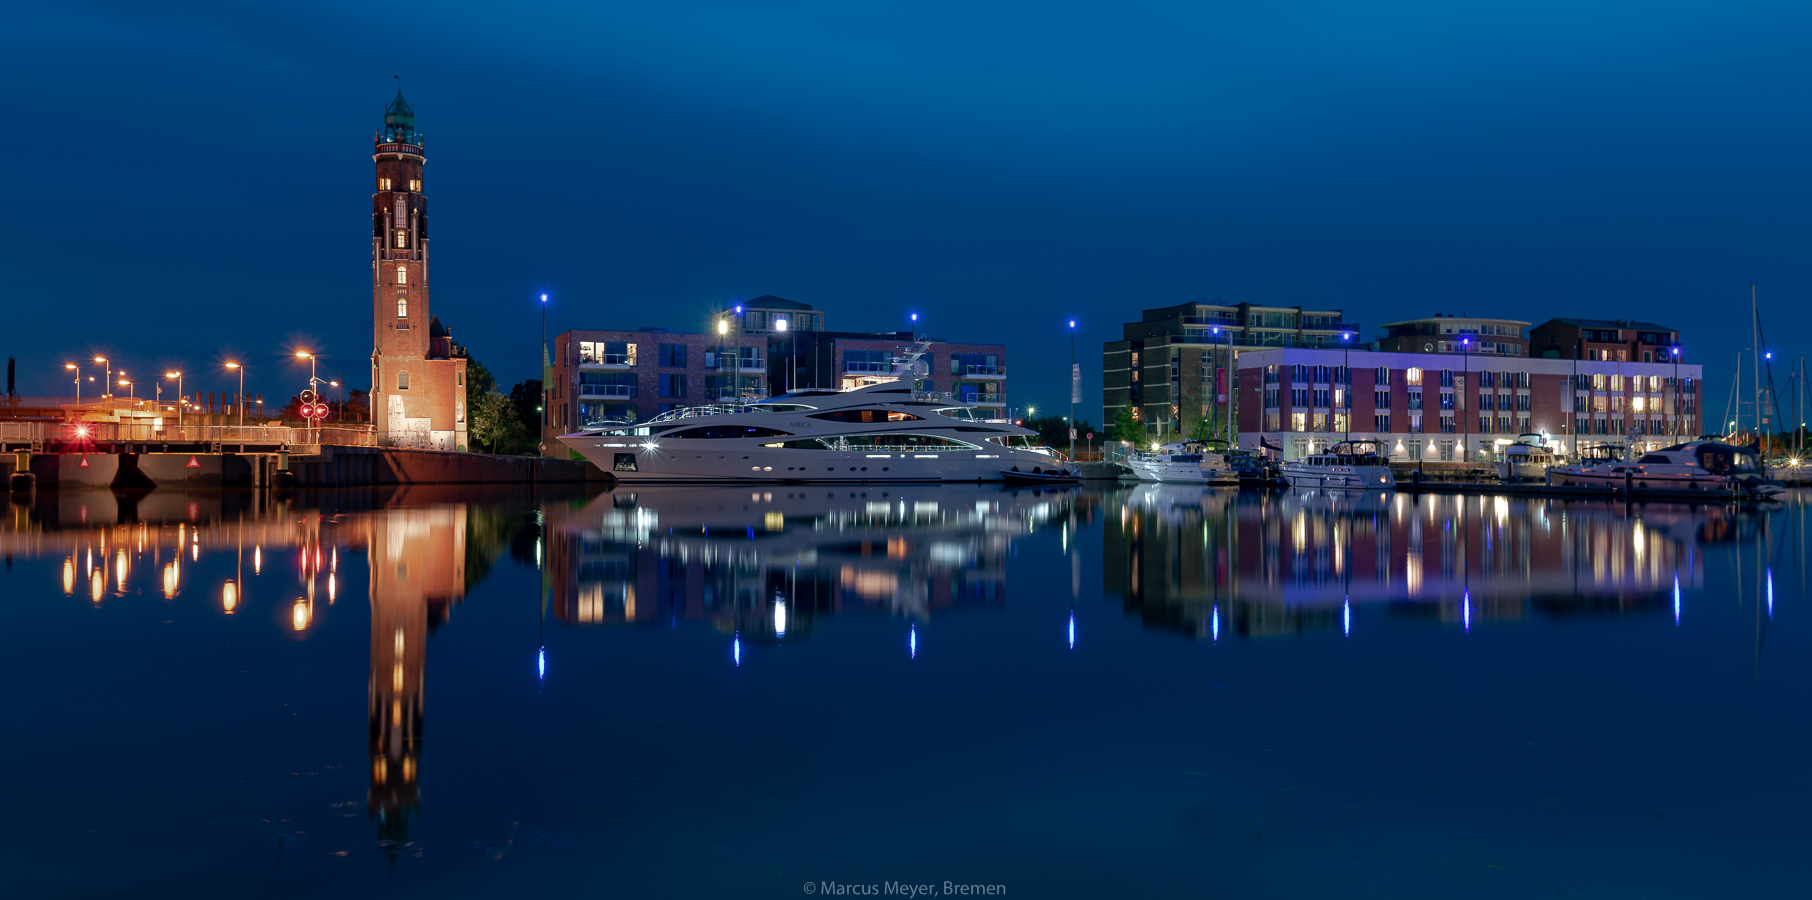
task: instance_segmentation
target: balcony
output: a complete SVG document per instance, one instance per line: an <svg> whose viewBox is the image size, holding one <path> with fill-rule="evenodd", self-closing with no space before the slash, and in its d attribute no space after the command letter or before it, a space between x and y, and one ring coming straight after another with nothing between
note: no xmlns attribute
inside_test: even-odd
<svg viewBox="0 0 1812 900"><path fill-rule="evenodd" d="M580 362L581 367L616 368L627 368L635 365L635 357L627 354L604 354L591 357L581 357Z"/></svg>
<svg viewBox="0 0 1812 900"><path fill-rule="evenodd" d="M630 385L613 385L583 384L578 387L581 398L635 398L637 394L636 386Z"/></svg>
<svg viewBox="0 0 1812 900"><path fill-rule="evenodd" d="M738 367L737 357L725 355L717 355L707 354L703 367L708 370L718 371L729 370L735 371ZM741 359L740 369L745 372L759 370L764 368L764 361L758 356L746 356Z"/></svg>
<svg viewBox="0 0 1812 900"><path fill-rule="evenodd" d="M960 375L964 377L1001 378L1006 377L1006 367L1002 365L965 365Z"/></svg>
<svg viewBox="0 0 1812 900"><path fill-rule="evenodd" d="M849 373L888 373L892 371L891 364L884 362L846 361L844 365L844 372Z"/></svg>

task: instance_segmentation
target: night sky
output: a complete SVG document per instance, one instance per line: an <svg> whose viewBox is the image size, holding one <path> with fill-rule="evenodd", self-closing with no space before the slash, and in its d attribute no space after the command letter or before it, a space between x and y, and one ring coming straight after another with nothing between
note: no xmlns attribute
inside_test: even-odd
<svg viewBox="0 0 1812 900"><path fill-rule="evenodd" d="M710 311L766 292L818 306L832 330L894 330L915 310L934 336L1008 345L1011 402L1059 405L1066 395L1067 317L1078 318L1086 417L1099 416L1099 347L1141 310L1203 298L1343 309L1375 339L1378 323L1446 311L1541 320L1557 315L1652 319L1682 330L1690 361L1708 365L1707 408L1721 411L1737 349L1748 344L1748 284L1757 282L1776 357L1798 356L1807 324L1808 5L1801 3L885 3L57 3L14 6L0 32L0 89L10 124L0 148L1 353L19 358L20 394L68 393L63 362L109 354L148 386L153 370L184 367L190 390L229 390L225 358L251 361L249 389L284 398L305 385L293 349L319 350L326 376L369 382L371 138L400 75L427 139L433 311L506 384L538 374L539 292L551 294L548 328L701 330Z"/></svg>

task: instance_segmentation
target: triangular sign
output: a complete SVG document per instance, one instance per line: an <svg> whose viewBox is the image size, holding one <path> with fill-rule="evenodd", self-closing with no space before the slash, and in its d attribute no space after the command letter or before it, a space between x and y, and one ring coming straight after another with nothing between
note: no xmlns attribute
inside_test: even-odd
<svg viewBox="0 0 1812 900"><path fill-rule="evenodd" d="M200 468L201 466L196 456L192 455L186 466L188 468Z"/></svg>
<svg viewBox="0 0 1812 900"><path fill-rule="evenodd" d="M89 468L91 467L86 455L83 455L79 461L78 468Z"/></svg>

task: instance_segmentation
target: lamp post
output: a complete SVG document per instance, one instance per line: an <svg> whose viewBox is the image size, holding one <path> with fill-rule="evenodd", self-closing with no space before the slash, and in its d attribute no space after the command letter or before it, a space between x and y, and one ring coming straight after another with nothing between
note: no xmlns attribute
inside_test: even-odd
<svg viewBox="0 0 1812 900"><path fill-rule="evenodd" d="M1463 354L1463 370L1462 383L1456 394L1456 407L1464 408L1466 394L1472 390L1469 377L1469 354L1470 340L1469 336L1462 336ZM1463 462L1470 462L1470 451L1467 445L1467 439L1469 435L1469 425L1466 420L1468 416L1456 409L1460 419L1461 431L1461 458Z"/></svg>
<svg viewBox="0 0 1812 900"><path fill-rule="evenodd" d="M112 382L111 368L109 359L101 357L94 357L94 363L105 365L106 377L103 383L106 388L106 392L103 396L103 398L111 396L110 386Z"/></svg>
<svg viewBox="0 0 1812 900"><path fill-rule="evenodd" d="M732 402L741 402L740 366L741 358L740 352L742 343L741 339L743 330L742 305L735 305L736 353L733 371L733 385Z"/></svg>
<svg viewBox="0 0 1812 900"><path fill-rule="evenodd" d="M297 351L296 357L309 360L311 364L311 376L309 382L309 389L312 393L319 382L317 375L317 361L315 356L311 353L307 351ZM308 418L311 428L319 421L310 416Z"/></svg>
<svg viewBox="0 0 1812 900"><path fill-rule="evenodd" d="M122 370L121 377L118 382L118 386L125 386L129 388L129 395L130 399L135 399L135 383L125 378L126 373Z"/></svg>
<svg viewBox="0 0 1812 900"><path fill-rule="evenodd" d="M328 381L329 386L335 387L339 402L338 421L343 421L344 403L344 392L341 388L341 383L337 381Z"/></svg>
<svg viewBox="0 0 1812 900"><path fill-rule="evenodd" d="M1678 444L1680 431L1683 421L1683 401L1682 384L1679 377L1679 365L1681 348L1676 344L1671 350L1675 371L1674 385L1675 401L1674 425L1673 430L1674 443Z"/></svg>
<svg viewBox="0 0 1812 900"><path fill-rule="evenodd" d="M1342 403L1340 408L1344 410L1342 414L1346 426L1344 432L1344 439L1350 441L1351 380L1350 363L1350 332L1342 332L1344 357L1343 363L1344 388L1342 392Z"/></svg>
<svg viewBox="0 0 1812 900"><path fill-rule="evenodd" d="M81 376L78 365L71 363L65 363L65 369L75 371L74 381L76 393L75 399L77 408L80 408L80 394Z"/></svg>
<svg viewBox="0 0 1812 900"><path fill-rule="evenodd" d="M548 295L544 292L540 296L541 304L542 332L542 345L540 349L543 358L539 363L542 369L541 402L538 408L539 429L541 433L538 447L545 456L547 429L547 411L550 387L547 383L550 369L547 346L547 329L546 322Z"/></svg>
<svg viewBox="0 0 1812 900"><path fill-rule="evenodd" d="M1076 322L1069 319L1071 368L1071 380L1072 384L1070 410L1068 421L1069 443L1069 458L1074 461L1074 445L1076 429L1074 412L1077 399L1077 390L1079 379L1079 374L1076 368L1074 343Z"/></svg>
<svg viewBox="0 0 1812 900"><path fill-rule="evenodd" d="M179 395L178 402L178 426L180 430L183 426L183 406L184 402L183 391L183 373L180 371L165 372L165 379L177 379L179 384L178 391Z"/></svg>
<svg viewBox="0 0 1812 900"><path fill-rule="evenodd" d="M244 386L244 366L235 362L230 361L224 364L225 368L238 371L239 377L238 409L239 413L239 425L244 426L245 397Z"/></svg>

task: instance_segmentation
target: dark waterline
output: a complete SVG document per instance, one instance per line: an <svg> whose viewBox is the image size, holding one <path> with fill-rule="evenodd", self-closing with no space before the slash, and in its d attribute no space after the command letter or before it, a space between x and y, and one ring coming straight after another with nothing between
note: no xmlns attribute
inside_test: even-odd
<svg viewBox="0 0 1812 900"><path fill-rule="evenodd" d="M879 485L864 487L657 487L599 493L440 488L315 494L42 492L0 521L0 661L12 689L4 746L11 809L0 841L16 896L496 895L525 889L630 896L806 896L803 885L1005 884L1009 896L1800 897L1811 784L1795 763L1808 740L1805 494L1768 507L1609 504L1492 497L1238 493L1171 486L1053 491Z"/></svg>

